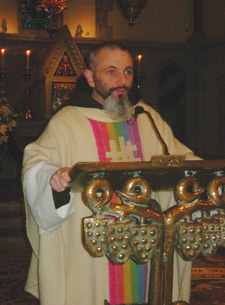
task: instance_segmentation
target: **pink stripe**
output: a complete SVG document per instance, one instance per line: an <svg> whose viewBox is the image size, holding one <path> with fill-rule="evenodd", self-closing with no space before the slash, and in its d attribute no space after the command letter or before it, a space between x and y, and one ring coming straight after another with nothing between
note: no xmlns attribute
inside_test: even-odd
<svg viewBox="0 0 225 305"><path fill-rule="evenodd" d="M110 261L108 262L110 279L109 285L110 295L110 303L113 304L120 304L124 303L124 274L123 265L113 265Z"/></svg>
<svg viewBox="0 0 225 305"><path fill-rule="evenodd" d="M131 125L132 126L134 138L136 140L134 140L137 147L137 157L141 159L143 161L142 149L141 145L140 136L139 134L137 121L136 120L135 124Z"/></svg>
<svg viewBox="0 0 225 305"><path fill-rule="evenodd" d="M114 265L114 267L116 271L116 276L117 296L117 303L114 304L120 304L124 303L124 269L123 265Z"/></svg>
<svg viewBox="0 0 225 305"><path fill-rule="evenodd" d="M108 152L110 151L109 139L110 141L108 130L107 128L107 124L103 122L99 122L99 126L101 130L103 140L104 144L105 151ZM103 161L106 162L108 161Z"/></svg>
<svg viewBox="0 0 225 305"><path fill-rule="evenodd" d="M104 147L104 145L100 128L97 121L96 121L89 119L90 124L91 122L92 127L95 137L98 151L99 159L100 162L105 162L106 160L106 155Z"/></svg>
<svg viewBox="0 0 225 305"><path fill-rule="evenodd" d="M109 283L109 287L110 303L112 304L116 304L116 298L117 300L116 295L117 288L116 277L116 269L113 267L115 267L109 260L108 264L109 274L109 279L110 279Z"/></svg>
<svg viewBox="0 0 225 305"><path fill-rule="evenodd" d="M148 264L146 263L143 267L143 292L144 296L146 296L147 282L147 276L148 268Z"/></svg>

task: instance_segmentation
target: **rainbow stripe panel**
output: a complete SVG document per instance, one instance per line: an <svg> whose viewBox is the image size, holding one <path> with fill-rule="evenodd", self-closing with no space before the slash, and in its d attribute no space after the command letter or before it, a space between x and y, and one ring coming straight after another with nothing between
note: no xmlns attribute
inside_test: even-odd
<svg viewBox="0 0 225 305"><path fill-rule="evenodd" d="M98 152L100 162L121 162L142 161L143 159L140 138L137 123L129 124L125 121L112 123L101 122L89 119L91 125L95 136ZM108 265L109 271L109 284L110 304L136 303L140 303L145 301L146 292L147 264L142 265L138 265L130 259L124 264L122 265L114 265L109 261ZM113 199L115 201L115 195Z"/></svg>
<svg viewBox="0 0 225 305"><path fill-rule="evenodd" d="M100 122L89 119L94 133L97 145L99 157L99 162L108 162L112 161L117 162L124 161L122 162L140 161L144 160L143 159L140 138L138 130L137 121L133 125L129 125L126 121L112 123L108 123Z"/></svg>

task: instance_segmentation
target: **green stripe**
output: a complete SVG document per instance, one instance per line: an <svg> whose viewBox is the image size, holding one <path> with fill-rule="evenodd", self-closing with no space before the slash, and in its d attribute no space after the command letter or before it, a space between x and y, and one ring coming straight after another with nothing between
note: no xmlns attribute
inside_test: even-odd
<svg viewBox="0 0 225 305"><path fill-rule="evenodd" d="M132 299L132 303L134 302L138 302L138 291L137 274L137 267L136 263L131 260L130 261L131 278L131 287Z"/></svg>
<svg viewBox="0 0 225 305"><path fill-rule="evenodd" d="M113 124L114 126L114 127L116 134L117 138L116 139L118 144L119 150L120 151L121 151L120 142L119 144L119 139L118 138L123 136L120 124L118 122Z"/></svg>

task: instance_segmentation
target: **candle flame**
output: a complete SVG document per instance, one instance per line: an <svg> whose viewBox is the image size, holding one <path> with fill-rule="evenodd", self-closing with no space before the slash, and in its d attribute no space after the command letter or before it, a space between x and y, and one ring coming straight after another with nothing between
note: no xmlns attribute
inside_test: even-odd
<svg viewBox="0 0 225 305"><path fill-rule="evenodd" d="M138 55L138 60L141 61L142 57L142 55Z"/></svg>
<svg viewBox="0 0 225 305"><path fill-rule="evenodd" d="M27 56L29 56L31 51L29 50L26 51Z"/></svg>
<svg viewBox="0 0 225 305"><path fill-rule="evenodd" d="M1 54L4 54L5 53L5 49L1 49Z"/></svg>

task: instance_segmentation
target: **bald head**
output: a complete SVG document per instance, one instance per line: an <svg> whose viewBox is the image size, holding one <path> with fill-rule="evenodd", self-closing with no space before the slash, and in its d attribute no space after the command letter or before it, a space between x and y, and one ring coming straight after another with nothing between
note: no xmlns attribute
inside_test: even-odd
<svg viewBox="0 0 225 305"><path fill-rule="evenodd" d="M93 73L96 69L97 60L99 56L98 56L100 52L104 49L107 49L111 51L119 50L128 52L131 58L131 55L127 48L120 44L116 42L106 42L104 43L99 45L94 49L90 52L89 57L89 69L93 71Z"/></svg>

